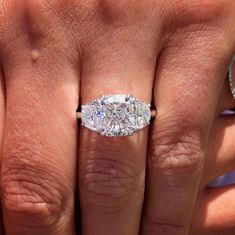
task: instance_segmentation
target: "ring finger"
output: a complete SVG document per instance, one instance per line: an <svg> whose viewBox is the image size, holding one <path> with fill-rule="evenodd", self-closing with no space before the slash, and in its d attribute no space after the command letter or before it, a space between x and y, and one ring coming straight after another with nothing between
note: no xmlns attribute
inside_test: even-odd
<svg viewBox="0 0 235 235"><path fill-rule="evenodd" d="M142 204L144 196L145 172L148 132L147 127L137 132L133 136L123 137L106 137L82 127L80 139L79 170L79 182L83 235L90 235L97 234L108 235L112 234L121 235L138 235ZM82 105L103 95L114 94L130 94L146 103L150 103L152 96L152 86L155 68L156 52L158 49L150 39L152 33L147 31L141 35L135 35L140 31L136 28L124 28L104 34L105 36L99 37L86 47L83 59L83 68L81 88L81 99Z"/></svg>

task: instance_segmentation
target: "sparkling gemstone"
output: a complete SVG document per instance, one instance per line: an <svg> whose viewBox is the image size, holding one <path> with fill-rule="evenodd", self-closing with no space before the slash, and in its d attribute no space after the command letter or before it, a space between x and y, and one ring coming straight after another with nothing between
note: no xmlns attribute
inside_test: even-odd
<svg viewBox="0 0 235 235"><path fill-rule="evenodd" d="M102 135L109 136L125 136L133 134L136 131L148 125L149 125L151 117L150 105L144 103L137 99L136 99L129 95L107 95L109 96L104 96L99 99L92 101L87 104L82 106L81 115L82 125L94 131L100 132Z"/></svg>

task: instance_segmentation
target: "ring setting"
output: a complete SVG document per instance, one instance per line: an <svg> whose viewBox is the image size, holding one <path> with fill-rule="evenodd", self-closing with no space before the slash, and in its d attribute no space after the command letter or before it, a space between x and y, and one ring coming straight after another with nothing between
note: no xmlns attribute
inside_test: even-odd
<svg viewBox="0 0 235 235"><path fill-rule="evenodd" d="M98 99L91 101L86 104L81 106L81 113L77 113L77 117L82 119L82 125L91 130L99 133L104 136L114 137L123 136L127 136L131 135L135 132L149 125L152 117L156 116L156 111L151 111L150 106L152 105L143 102L135 98L130 95L118 94L113 95L109 95L103 96Z"/></svg>
<svg viewBox="0 0 235 235"><path fill-rule="evenodd" d="M234 79L233 77L235 76L234 73L235 57L235 55L233 55L232 61L229 67L229 74L228 76L229 80L229 84L231 92L232 95L235 100L235 88Z"/></svg>

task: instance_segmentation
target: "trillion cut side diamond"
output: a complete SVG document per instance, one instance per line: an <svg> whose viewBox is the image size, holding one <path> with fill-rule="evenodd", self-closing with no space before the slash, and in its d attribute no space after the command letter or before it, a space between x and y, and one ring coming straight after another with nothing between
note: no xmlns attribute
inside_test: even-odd
<svg viewBox="0 0 235 235"><path fill-rule="evenodd" d="M99 132L103 135L108 136L123 136L132 135L136 131L150 124L151 114L150 106L139 100L134 98L129 95L107 95L109 96L104 96L99 99L92 101L87 104L82 106L81 115L82 125L94 131Z"/></svg>

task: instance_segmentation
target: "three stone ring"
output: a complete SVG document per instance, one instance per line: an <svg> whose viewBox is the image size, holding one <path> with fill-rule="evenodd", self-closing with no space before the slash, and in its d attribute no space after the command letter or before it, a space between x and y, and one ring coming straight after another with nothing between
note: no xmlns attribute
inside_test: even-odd
<svg viewBox="0 0 235 235"><path fill-rule="evenodd" d="M101 135L113 137L124 136L128 136L150 124L151 117L156 117L158 111L150 109L151 105L143 102L135 98L130 95L120 94L116 94L114 95L107 95L95 100L91 101L86 104L81 106L81 112L77 111L77 118L82 120L82 125L91 130L100 133ZM229 67L229 74L228 76L231 93L235 100L235 87L234 76L235 54Z"/></svg>
<svg viewBox="0 0 235 235"><path fill-rule="evenodd" d="M77 112L77 118L82 120L82 125L89 129L93 131L99 132L101 135L113 137L123 136L127 136L131 135L135 132L149 125L151 118L156 116L156 110L151 110L150 107L151 105L143 102L129 95L119 94L114 95L108 95L92 101L86 104L81 106L81 112Z"/></svg>

